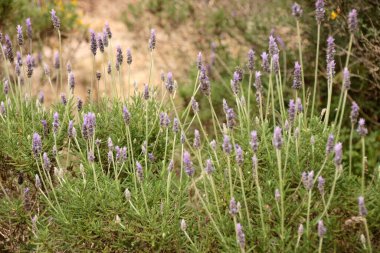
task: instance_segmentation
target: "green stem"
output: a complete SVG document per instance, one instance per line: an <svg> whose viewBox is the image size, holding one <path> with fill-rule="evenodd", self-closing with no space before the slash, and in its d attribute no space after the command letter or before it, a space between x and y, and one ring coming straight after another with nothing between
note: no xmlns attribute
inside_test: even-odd
<svg viewBox="0 0 380 253"><path fill-rule="evenodd" d="M365 152L365 140L364 135L362 138L361 136L362 150L362 170L361 187L361 195L364 196L365 182L365 165L366 161Z"/></svg>
<svg viewBox="0 0 380 253"><path fill-rule="evenodd" d="M318 67L319 53L320 35L320 27L321 27L320 23L318 23L317 34L317 41L316 58L315 66L314 77L314 81L313 94L312 103L311 116L315 115L314 114L314 110L315 102L316 92L318 81Z"/></svg>
<svg viewBox="0 0 380 253"><path fill-rule="evenodd" d="M352 170L352 144L353 136L354 128L354 124L351 124L350 138L349 141L349 176L351 176Z"/></svg>

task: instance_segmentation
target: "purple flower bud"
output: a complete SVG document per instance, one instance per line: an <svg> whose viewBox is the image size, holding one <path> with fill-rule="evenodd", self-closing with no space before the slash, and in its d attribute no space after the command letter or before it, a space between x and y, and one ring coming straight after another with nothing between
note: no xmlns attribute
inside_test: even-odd
<svg viewBox="0 0 380 253"><path fill-rule="evenodd" d="M143 169L141 164L137 161L136 162L136 171L137 177L141 183L143 180Z"/></svg>
<svg viewBox="0 0 380 253"><path fill-rule="evenodd" d="M60 67L60 60L59 56L60 57L58 52L55 52L54 57L54 68L58 70Z"/></svg>
<svg viewBox="0 0 380 253"><path fill-rule="evenodd" d="M240 76L238 72L236 70L233 75L233 79L231 81L231 87L234 94L234 95L238 95L240 90L240 86L239 82Z"/></svg>
<svg viewBox="0 0 380 253"><path fill-rule="evenodd" d="M279 56L280 55L276 54L274 56L273 54L272 61L273 67L273 71L275 74L279 74L280 69L279 62Z"/></svg>
<svg viewBox="0 0 380 253"><path fill-rule="evenodd" d="M95 56L97 52L97 45L96 36L94 30L91 29L89 30L90 34L90 49L93 55Z"/></svg>
<svg viewBox="0 0 380 253"><path fill-rule="evenodd" d="M48 125L46 120L41 120L41 123L43 127L43 136L47 136L49 132L49 130Z"/></svg>
<svg viewBox="0 0 380 253"><path fill-rule="evenodd" d="M209 96L211 93L211 87L209 79L207 75L207 72L205 66L202 65L200 73L199 84L200 82L200 89L202 93L206 96Z"/></svg>
<svg viewBox="0 0 380 253"><path fill-rule="evenodd" d="M120 46L121 45L118 45L116 51L117 51L116 56L116 60L119 66L121 66L123 62L123 57L122 50Z"/></svg>
<svg viewBox="0 0 380 253"><path fill-rule="evenodd" d="M67 104L67 99L65 94L63 93L62 92L60 96L61 98L61 102L65 107Z"/></svg>
<svg viewBox="0 0 380 253"><path fill-rule="evenodd" d="M42 187L40 178L37 173L35 176L35 184L36 188L40 189Z"/></svg>
<svg viewBox="0 0 380 253"><path fill-rule="evenodd" d="M329 62L327 66L328 80L329 83L332 83L333 82L333 78L335 74L335 68L336 64L334 60L333 60Z"/></svg>
<svg viewBox="0 0 380 253"><path fill-rule="evenodd" d="M196 101L194 97L191 98L191 103L192 109L194 113L195 114L199 112L199 105L197 101Z"/></svg>
<svg viewBox="0 0 380 253"><path fill-rule="evenodd" d="M101 72L97 71L96 73L96 77L99 82L101 78Z"/></svg>
<svg viewBox="0 0 380 253"><path fill-rule="evenodd" d="M297 112L299 113L303 111L303 108L301 99L300 99L298 96L296 100Z"/></svg>
<svg viewBox="0 0 380 253"><path fill-rule="evenodd" d="M29 19L28 17L25 21L27 29L27 35L28 39L30 39L31 41L32 37L32 25L30 17Z"/></svg>
<svg viewBox="0 0 380 253"><path fill-rule="evenodd" d="M209 159L207 159L206 162L205 170L206 174L211 175L213 173L214 169L214 167L211 160Z"/></svg>
<svg viewBox="0 0 380 253"><path fill-rule="evenodd" d="M197 69L200 71L202 67L202 54L203 53L199 52L197 58L197 63L196 61L197 65Z"/></svg>
<svg viewBox="0 0 380 253"><path fill-rule="evenodd" d="M163 112L162 111L159 115L160 126L163 128L168 128L169 124L170 124L170 120L168 114Z"/></svg>
<svg viewBox="0 0 380 253"><path fill-rule="evenodd" d="M349 13L348 18L348 25L350 33L353 33L357 31L358 29L357 12L357 10L356 9L352 9Z"/></svg>
<svg viewBox="0 0 380 253"><path fill-rule="evenodd" d="M358 198L359 214L360 216L365 217L368 213L367 208L366 210L364 198L363 196L359 196Z"/></svg>
<svg viewBox="0 0 380 253"><path fill-rule="evenodd" d="M340 143L337 143L334 147L335 154L334 161L336 166L340 166L342 163L342 143L338 142Z"/></svg>
<svg viewBox="0 0 380 253"><path fill-rule="evenodd" d="M281 195L279 189L275 189L275 198L276 202L279 202L280 201Z"/></svg>
<svg viewBox="0 0 380 253"><path fill-rule="evenodd" d="M16 53L16 63L20 66L24 65L23 64L21 53L18 51Z"/></svg>
<svg viewBox="0 0 380 253"><path fill-rule="evenodd" d="M89 150L87 156L89 162L92 163L95 161L95 156L93 151Z"/></svg>
<svg viewBox="0 0 380 253"><path fill-rule="evenodd" d="M251 133L251 137L250 144L253 151L255 153L257 152L259 143L258 140L257 132L256 131L252 131Z"/></svg>
<svg viewBox="0 0 380 253"><path fill-rule="evenodd" d="M240 248L244 249L245 247L245 234L244 234L242 225L239 223L237 223L236 226L237 239L240 246Z"/></svg>
<svg viewBox="0 0 380 253"><path fill-rule="evenodd" d="M180 140L181 144L184 144L186 140L186 137L184 133L182 131Z"/></svg>
<svg viewBox="0 0 380 253"><path fill-rule="evenodd" d="M270 67L269 63L268 54L265 52L264 51L261 55L262 62L261 66L262 66L263 71L269 73L270 71Z"/></svg>
<svg viewBox="0 0 380 253"><path fill-rule="evenodd" d="M230 201L229 208L229 212L232 216L236 216L236 215L239 211L239 209L236 202L234 197L232 197Z"/></svg>
<svg viewBox="0 0 380 253"><path fill-rule="evenodd" d="M200 134L198 130L196 128L194 131L194 139L193 146L195 149L199 149L201 145Z"/></svg>
<svg viewBox="0 0 380 253"><path fill-rule="evenodd" d="M226 99L223 99L223 109L225 113L227 113L229 108L228 104L227 103Z"/></svg>
<svg viewBox="0 0 380 253"><path fill-rule="evenodd" d="M46 152L44 152L43 155L43 165L42 163L43 169L48 170L50 169L50 165L51 165L49 158Z"/></svg>
<svg viewBox="0 0 380 253"><path fill-rule="evenodd" d="M347 67L345 67L343 73L343 85L346 90L350 89L351 82L350 81L350 73Z"/></svg>
<svg viewBox="0 0 380 253"><path fill-rule="evenodd" d="M262 92L262 84L261 77L261 73L260 71L256 71L255 76L255 81L254 85L257 90L257 91Z"/></svg>
<svg viewBox="0 0 380 253"><path fill-rule="evenodd" d="M105 25L104 31L105 30L107 34L109 39L113 38L112 37L112 33L108 22L106 22Z"/></svg>
<svg viewBox="0 0 380 253"><path fill-rule="evenodd" d="M107 69L107 73L110 75L112 71L111 62L108 62Z"/></svg>
<svg viewBox="0 0 380 253"><path fill-rule="evenodd" d="M324 193L325 179L321 176L319 176L318 179L318 189L321 195L324 195Z"/></svg>
<svg viewBox="0 0 380 253"><path fill-rule="evenodd" d="M357 120L358 120L359 112L359 107L356 102L352 102L351 111L350 117L352 125L356 124Z"/></svg>
<svg viewBox="0 0 380 253"><path fill-rule="evenodd" d="M130 121L130 113L125 105L124 107L123 105L123 115L124 123L127 125L129 125Z"/></svg>
<svg viewBox="0 0 380 253"><path fill-rule="evenodd" d="M3 42L3 35L0 30L0 44L4 43Z"/></svg>
<svg viewBox="0 0 380 253"><path fill-rule="evenodd" d="M235 127L236 123L236 116L234 111L233 108L228 108L227 113L226 111L227 126L229 129L233 129Z"/></svg>
<svg viewBox="0 0 380 253"><path fill-rule="evenodd" d="M302 182L306 190L308 191L312 189L314 181L314 171L310 171L308 172L303 172L302 175Z"/></svg>
<svg viewBox="0 0 380 253"><path fill-rule="evenodd" d="M303 224L300 224L298 230L298 236L301 237L302 236L304 232L304 228Z"/></svg>
<svg viewBox="0 0 380 253"><path fill-rule="evenodd" d="M53 130L54 134L57 134L60 124L59 120L59 116L58 112L55 112L53 116L53 121L52 126L53 124Z"/></svg>
<svg viewBox="0 0 380 253"><path fill-rule="evenodd" d="M103 35L102 33L98 33L97 38L97 45L98 47L100 52L103 53L104 53L104 46L105 48L103 40Z"/></svg>
<svg viewBox="0 0 380 253"><path fill-rule="evenodd" d="M69 87L72 93L74 91L75 85L75 77L73 73L71 71L69 74L68 80L69 78Z"/></svg>
<svg viewBox="0 0 380 253"><path fill-rule="evenodd" d="M322 220L319 220L318 223L318 236L321 238L323 238L327 231L326 226L325 228L324 224Z"/></svg>
<svg viewBox="0 0 380 253"><path fill-rule="evenodd" d="M276 40L272 35L270 35L269 40L269 54L272 58L275 54L279 54L279 51Z"/></svg>
<svg viewBox="0 0 380 253"><path fill-rule="evenodd" d="M86 139L93 138L95 131L96 121L96 117L94 113L90 112L86 113L88 114L84 114L83 119L82 134L84 139Z"/></svg>
<svg viewBox="0 0 380 253"><path fill-rule="evenodd" d="M24 41L22 27L19 25L17 25L17 37L18 45L21 46L23 45Z"/></svg>
<svg viewBox="0 0 380 253"><path fill-rule="evenodd" d="M112 140L110 136L107 141L107 145L110 151L112 151L114 146Z"/></svg>
<svg viewBox="0 0 380 253"><path fill-rule="evenodd" d="M235 146L236 158L235 158L238 165L241 166L243 165L244 161L244 153L241 147L237 144Z"/></svg>
<svg viewBox="0 0 380 253"><path fill-rule="evenodd" d="M226 154L230 154L232 149L231 143L230 141L230 137L228 135L224 135L223 144L223 150Z"/></svg>
<svg viewBox="0 0 380 253"><path fill-rule="evenodd" d="M33 135L32 146L32 151L35 158L37 158L40 154L42 151L42 143L40 135L38 133L34 133Z"/></svg>
<svg viewBox="0 0 380 253"><path fill-rule="evenodd" d="M126 57L128 66L129 65L131 65L132 61L132 55L131 50L129 47L126 52Z"/></svg>
<svg viewBox="0 0 380 253"><path fill-rule="evenodd" d="M20 78L21 72L21 68L18 62L16 62L15 67L15 72L18 78L19 76Z"/></svg>
<svg viewBox="0 0 380 253"><path fill-rule="evenodd" d="M108 47L109 43L108 39L108 35L106 30L104 27L103 32L101 35L102 37L102 42L104 46L104 47Z"/></svg>
<svg viewBox="0 0 380 253"><path fill-rule="evenodd" d="M74 134L74 124L73 120L70 120L68 124L68 137L71 138L75 137Z"/></svg>
<svg viewBox="0 0 380 253"><path fill-rule="evenodd" d="M248 62L247 66L250 71L253 72L254 68L255 53L251 48L248 52Z"/></svg>
<svg viewBox="0 0 380 253"><path fill-rule="evenodd" d="M10 81L6 80L4 82L3 90L5 95L7 96L9 92L9 82Z"/></svg>
<svg viewBox="0 0 380 253"><path fill-rule="evenodd" d="M113 158L113 154L111 150L109 150L107 154L107 159L109 166L112 162Z"/></svg>
<svg viewBox="0 0 380 253"><path fill-rule="evenodd" d="M368 134L368 130L365 125L365 120L364 118L360 118L359 121L357 131L361 137L363 137L367 135Z"/></svg>
<svg viewBox="0 0 380 253"><path fill-rule="evenodd" d="M79 96L77 99L77 108L78 112L82 110L83 106L83 102L81 98Z"/></svg>
<svg viewBox="0 0 380 253"><path fill-rule="evenodd" d="M293 76L293 83L292 88L295 89L300 89L302 87L301 72L301 65L297 62L295 62L295 64Z"/></svg>
<svg viewBox="0 0 380 253"><path fill-rule="evenodd" d="M173 131L174 133L178 133L179 131L179 122L178 118L174 118L173 121Z"/></svg>
<svg viewBox="0 0 380 253"><path fill-rule="evenodd" d="M188 151L185 151L183 155L183 161L186 174L190 177L192 177L193 176L195 171L194 170L190 155Z"/></svg>
<svg viewBox="0 0 380 253"><path fill-rule="evenodd" d="M276 149L281 149L282 145L282 131L280 127L275 127L274 131L273 140L273 144Z"/></svg>
<svg viewBox="0 0 380 253"><path fill-rule="evenodd" d="M33 74L33 70L32 57L29 53L26 58L27 73L27 77L30 78L31 78L32 74Z"/></svg>
<svg viewBox="0 0 380 253"><path fill-rule="evenodd" d="M330 154L333 150L334 146L334 135L332 134L330 134L327 141L326 146L326 155Z"/></svg>
<svg viewBox="0 0 380 253"><path fill-rule="evenodd" d="M173 94L173 93L175 89L173 77L172 72L168 72L166 81L165 86L166 84L166 88L169 93L169 94Z"/></svg>
<svg viewBox="0 0 380 253"><path fill-rule="evenodd" d="M149 42L149 48L152 52L155 49L156 45L156 34L155 29L151 29L150 37Z"/></svg>
<svg viewBox="0 0 380 253"><path fill-rule="evenodd" d="M56 12L53 8L50 13L51 13L51 20L55 29L59 30L60 28L60 19L56 16Z"/></svg>
<svg viewBox="0 0 380 253"><path fill-rule="evenodd" d="M125 147L120 148L117 146L115 147L116 153L116 161L119 163L124 163L127 159L127 148Z"/></svg>
<svg viewBox="0 0 380 253"><path fill-rule="evenodd" d="M315 17L317 21L318 24L322 24L321 23L324 19L325 15L324 2L324 0L317 0L315 3L315 13L316 11Z"/></svg>
<svg viewBox="0 0 380 253"><path fill-rule="evenodd" d="M301 7L298 3L294 3L292 6L292 15L297 19L298 19L302 16L303 12L303 11Z"/></svg>
<svg viewBox="0 0 380 253"><path fill-rule="evenodd" d="M5 116L6 114L6 110L5 105L3 101L1 101L0 106L0 114Z"/></svg>
<svg viewBox="0 0 380 253"><path fill-rule="evenodd" d="M335 47L334 38L331 36L329 36L327 40L327 44L326 57L326 62L327 64L333 60L334 60L334 58L336 51Z"/></svg>
<svg viewBox="0 0 380 253"><path fill-rule="evenodd" d="M288 114L288 118L291 124L295 123L294 122L296 112L295 109L295 104L293 99L290 99L289 103Z"/></svg>
<svg viewBox="0 0 380 253"><path fill-rule="evenodd" d="M6 34L5 37L5 55L8 60L12 63L13 63L14 59L13 48L11 40L8 34Z"/></svg>

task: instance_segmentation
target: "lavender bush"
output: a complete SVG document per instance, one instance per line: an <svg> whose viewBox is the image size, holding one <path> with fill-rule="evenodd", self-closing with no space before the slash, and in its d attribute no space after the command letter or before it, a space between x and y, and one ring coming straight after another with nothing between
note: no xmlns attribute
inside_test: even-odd
<svg viewBox="0 0 380 253"><path fill-rule="evenodd" d="M104 30L96 36L96 31L89 30L90 43L88 53L94 63L87 98L79 98L75 87L74 70L68 66L66 71L62 71L62 62L67 61L60 48L55 61L56 83L47 78L57 102L48 107L32 90L36 83L33 70L40 68L49 76L48 67L33 64L33 54L20 55L20 60L13 61L13 45L23 48L20 26L12 37L19 42L12 44L10 35L6 37L2 58L5 82L1 96L0 133L0 156L10 176L19 174L18 187L12 178L0 181L0 232L5 238L5 250L16 244L18 251L54 252L59 251L99 251L120 252L126 251L201 252L324 252L333 248L343 252L380 250L380 243L377 237L379 229L379 172L367 167L366 144L367 126L356 104L348 105L345 100L349 92L350 76L348 65L343 77L340 107L335 111L330 108L332 97L331 92L325 102L326 108L321 115L311 109L314 89L305 84L300 32L298 36L299 58L295 61L292 81L282 80L280 41L269 35L268 52L261 53L261 63L254 57L260 53L249 50L247 60L249 81L240 68L231 74L229 91L222 107L216 109L210 97L216 87L209 78L201 53L194 57L198 73L193 89L192 99L185 109L179 111L174 102L178 82L170 69L162 77L162 89L155 87L151 77L155 53L160 50L160 31L152 29L146 46L151 62L145 83L139 84L141 92L136 91L130 97L131 82L122 83L120 75L134 64L130 49L126 51L126 64L123 64L123 48L111 46L115 36L106 22ZM326 78L315 77L314 85L325 85L330 89L335 84L334 55L330 38ZM348 155L359 139L361 144L360 173L351 170L352 160L359 159ZM316 1L316 18L318 33L323 31L320 26L324 19L324 1ZM349 143L344 143L342 117L351 117L351 134ZM303 13L302 6L295 4L289 11L294 16L298 32ZM51 10L52 25L57 33L61 46L59 16ZM358 12L352 11L348 19L350 31L356 31ZM210 112L211 118L209 127L203 122L198 113L206 110ZM96 61L107 69L109 78L95 71ZM205 97L208 106L201 105L195 100L196 95ZM293 88L293 93L288 97L284 92L285 85ZM15 226L20 226L23 231L23 240L19 239ZM108 90L108 94L99 94L101 84ZM27 38L31 40L32 27L27 27ZM99 55L106 51L110 51L102 62ZM14 68L25 62L25 68ZM257 96L250 101L251 93ZM216 114L223 109L224 115Z"/></svg>

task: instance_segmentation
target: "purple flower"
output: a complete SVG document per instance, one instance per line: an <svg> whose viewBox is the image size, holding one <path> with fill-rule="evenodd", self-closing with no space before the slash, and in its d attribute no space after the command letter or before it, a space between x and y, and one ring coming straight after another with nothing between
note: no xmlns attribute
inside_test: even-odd
<svg viewBox="0 0 380 253"><path fill-rule="evenodd" d="M195 115L197 112L199 112L199 105L197 101L196 101L194 97L191 98L191 103L192 109Z"/></svg>
<svg viewBox="0 0 380 253"><path fill-rule="evenodd" d="M194 139L193 146L195 149L199 149L201 145L200 136L200 134L198 130L196 128L194 131Z"/></svg>
<svg viewBox="0 0 380 253"><path fill-rule="evenodd" d="M8 60L12 63L13 63L14 59L13 48L11 40L8 34L6 34L5 37L5 55Z"/></svg>
<svg viewBox="0 0 380 253"><path fill-rule="evenodd" d="M174 83L172 72L168 72L166 81L165 85L167 90L169 93L169 94L173 94L175 88Z"/></svg>
<svg viewBox="0 0 380 253"><path fill-rule="evenodd" d="M236 215L239 211L239 209L234 197L232 197L230 201L229 208L229 212L232 216L236 216Z"/></svg>
<svg viewBox="0 0 380 253"><path fill-rule="evenodd" d="M60 57L58 52L55 52L54 57L54 68L58 70L60 67Z"/></svg>
<svg viewBox="0 0 380 253"><path fill-rule="evenodd" d="M109 43L108 36L106 29L104 27L102 35L102 40L104 47L108 47Z"/></svg>
<svg viewBox="0 0 380 253"><path fill-rule="evenodd" d="M1 101L0 106L0 114L2 115L6 115L6 110L5 105L3 101Z"/></svg>
<svg viewBox="0 0 380 253"><path fill-rule="evenodd" d="M360 216L365 217L368 213L367 208L366 210L364 198L363 196L359 196L358 198L359 214Z"/></svg>
<svg viewBox="0 0 380 253"><path fill-rule="evenodd" d="M90 112L86 113L88 114L84 114L83 118L82 133L84 139L88 139L93 137L95 132L96 121L96 117L94 113Z"/></svg>
<svg viewBox="0 0 380 253"><path fill-rule="evenodd" d="M180 139L181 144L184 144L186 140L186 137L184 133L182 131Z"/></svg>
<svg viewBox="0 0 380 253"><path fill-rule="evenodd" d="M108 62L107 69L107 73L110 75L112 71L111 62Z"/></svg>
<svg viewBox="0 0 380 253"><path fill-rule="evenodd" d="M203 53L199 52L197 57L197 61L196 64L197 62L197 67L199 71L201 70L202 66L202 54Z"/></svg>
<svg viewBox="0 0 380 253"><path fill-rule="evenodd" d="M301 99L300 99L298 96L296 100L297 112L299 113L303 111L303 108Z"/></svg>
<svg viewBox="0 0 380 253"><path fill-rule="evenodd" d="M292 6L292 15L298 19L302 16L303 12L302 8L301 7L298 3L294 3Z"/></svg>
<svg viewBox="0 0 380 253"><path fill-rule="evenodd" d="M91 29L89 30L90 34L90 49L93 55L95 56L97 52L97 45L96 36L94 30Z"/></svg>
<svg viewBox="0 0 380 253"><path fill-rule="evenodd" d="M131 50L129 47L126 52L126 57L128 66L129 65L131 65L132 61L132 55Z"/></svg>
<svg viewBox="0 0 380 253"><path fill-rule="evenodd" d="M32 57L29 53L26 58L27 73L27 77L30 78L31 78L31 77L33 73L33 68Z"/></svg>
<svg viewBox="0 0 380 253"><path fill-rule="evenodd" d="M335 154L334 161L336 166L340 166L342 163L342 143L338 142L340 143L338 143L334 146L334 150Z"/></svg>
<svg viewBox="0 0 380 253"><path fill-rule="evenodd" d="M261 77L261 73L260 71L256 71L255 76L255 81L254 85L257 90L257 91L262 92L262 84Z"/></svg>
<svg viewBox="0 0 380 253"><path fill-rule="evenodd" d="M334 135L332 134L330 134L327 141L326 146L326 155L330 154L333 150L334 146Z"/></svg>
<svg viewBox="0 0 380 253"><path fill-rule="evenodd" d="M322 24L321 23L324 19L325 13L324 4L324 0L317 0L315 3L315 13L316 11L315 17L317 21L318 24Z"/></svg>
<svg viewBox="0 0 380 253"><path fill-rule="evenodd" d="M17 25L17 37L18 45L21 46L22 46L24 42L23 35L22 27L19 25Z"/></svg>
<svg viewBox="0 0 380 253"><path fill-rule="evenodd" d="M258 140L257 132L256 131L252 131L251 133L251 137L250 144L253 151L255 153L257 152L259 143Z"/></svg>
<svg viewBox="0 0 380 253"><path fill-rule="evenodd" d="M58 112L55 112L53 116L53 121L52 126L53 124L53 130L54 134L57 134L60 124L59 120L59 116Z"/></svg>
<svg viewBox="0 0 380 253"><path fill-rule="evenodd" d="M77 110L80 111L82 110L83 106L83 102L81 98L79 96L77 99Z"/></svg>
<svg viewBox="0 0 380 253"><path fill-rule="evenodd" d="M16 63L20 66L24 65L23 64L21 53L18 51L16 53Z"/></svg>
<svg viewBox="0 0 380 253"><path fill-rule="evenodd" d="M245 234L244 234L242 225L239 223L237 223L236 226L237 239L241 249L245 248Z"/></svg>
<svg viewBox="0 0 380 253"><path fill-rule="evenodd" d="M332 60L328 63L327 68L328 78L328 82L331 83L333 82L333 78L335 74L335 67L336 65L335 60Z"/></svg>
<svg viewBox="0 0 380 253"><path fill-rule="evenodd" d="M32 144L32 149L33 155L37 158L40 154L42 150L42 143L40 135L38 133L34 133L33 135Z"/></svg>
<svg viewBox="0 0 380 253"><path fill-rule="evenodd" d="M127 148L125 147L120 148L117 146L115 147L116 153L116 161L120 163L122 163L126 161L127 159Z"/></svg>
<svg viewBox="0 0 380 253"><path fill-rule="evenodd" d="M350 89L351 82L350 81L350 73L347 67L345 67L343 73L343 85L346 90Z"/></svg>
<svg viewBox="0 0 380 253"><path fill-rule="evenodd" d="M223 144L223 150L226 154L230 154L232 149L231 143L230 141L230 137L228 135L224 135Z"/></svg>
<svg viewBox="0 0 380 253"><path fill-rule="evenodd" d="M274 56L273 54L272 60L273 68L273 72L276 74L278 74L280 69L279 62L279 56L280 55L276 54Z"/></svg>
<svg viewBox="0 0 380 253"><path fill-rule="evenodd" d="M279 51L276 40L272 35L270 35L269 40L269 54L272 58L275 54L279 54Z"/></svg>
<svg viewBox="0 0 380 253"><path fill-rule="evenodd" d="M239 71L235 71L233 75L233 79L231 81L231 87L234 94L234 95L238 95L240 90L240 86L239 82L240 76L238 72Z"/></svg>
<svg viewBox="0 0 380 253"><path fill-rule="evenodd" d="M185 151L183 155L183 161L186 174L190 177L193 176L195 171L194 170L190 155L188 151Z"/></svg>
<svg viewBox="0 0 380 253"><path fill-rule="evenodd" d="M104 53L104 48L103 35L102 33L98 33L97 38L97 45L101 53Z"/></svg>
<svg viewBox="0 0 380 253"><path fill-rule="evenodd" d="M270 67L268 58L268 54L265 52L264 51L261 55L262 63L261 65L263 69L263 71L269 73L270 71Z"/></svg>
<svg viewBox="0 0 380 253"><path fill-rule="evenodd" d="M96 77L98 81L100 80L101 76L101 72L97 71L96 73Z"/></svg>
<svg viewBox="0 0 380 253"><path fill-rule="evenodd" d="M108 164L111 164L113 159L113 154L111 150L109 150L107 154L107 158Z"/></svg>
<svg viewBox="0 0 380 253"><path fill-rule="evenodd" d="M329 36L327 40L327 44L326 57L326 62L327 64L333 60L334 60L334 58L336 51L335 47L334 38L331 36Z"/></svg>
<svg viewBox="0 0 380 253"><path fill-rule="evenodd" d="M237 144L235 146L236 158L235 158L238 165L241 166L243 165L244 161L244 153L241 147Z"/></svg>
<svg viewBox="0 0 380 253"><path fill-rule="evenodd" d="M89 150L87 156L89 162L92 163L95 161L95 156L93 151Z"/></svg>
<svg viewBox="0 0 380 253"><path fill-rule="evenodd" d="M326 226L325 228L324 224L322 220L319 220L318 223L318 236L321 238L323 238L327 231Z"/></svg>
<svg viewBox="0 0 380 253"><path fill-rule="evenodd" d="M250 71L253 72L254 68L255 53L251 48L248 52L248 62L247 66Z"/></svg>
<svg viewBox="0 0 380 253"><path fill-rule="evenodd" d="M109 39L113 38L112 37L112 33L108 22L106 21L104 29L105 30L107 34Z"/></svg>
<svg viewBox="0 0 380 253"><path fill-rule="evenodd" d="M67 73L70 74L72 72L72 68L70 62L68 62L66 66Z"/></svg>
<svg viewBox="0 0 380 253"><path fill-rule="evenodd" d="M273 144L276 149L281 149L282 145L282 131L280 127L275 127L273 137Z"/></svg>
<svg viewBox="0 0 380 253"><path fill-rule="evenodd" d="M46 152L44 152L43 155L43 165L42 163L43 169L48 170L50 169L50 165L51 165L49 158Z"/></svg>
<svg viewBox="0 0 380 253"><path fill-rule="evenodd" d="M124 107L123 105L123 115L124 123L127 125L129 125L130 121L130 113L125 105Z"/></svg>
<svg viewBox="0 0 380 253"><path fill-rule="evenodd" d="M37 173L35 176L35 184L36 188L40 189L42 185L41 186L41 181L39 176L38 175Z"/></svg>
<svg viewBox="0 0 380 253"><path fill-rule="evenodd" d="M170 120L168 114L163 112L162 111L159 115L160 125L163 128L168 128L169 124L170 124Z"/></svg>
<svg viewBox="0 0 380 253"><path fill-rule="evenodd" d="M292 125L294 122L296 112L295 109L296 107L293 99L290 99L289 103L288 114L288 118Z"/></svg>
<svg viewBox="0 0 380 253"><path fill-rule="evenodd" d="M156 34L155 29L151 29L150 37L149 42L149 48L152 52L155 49L156 45Z"/></svg>
<svg viewBox="0 0 380 253"><path fill-rule="evenodd" d="M41 120L41 123L43 127L43 136L47 136L49 132L49 130L48 125L46 120Z"/></svg>
<svg viewBox="0 0 380 253"><path fill-rule="evenodd" d="M140 182L142 182L143 178L143 169L141 164L137 161L136 162L136 170L137 176Z"/></svg>
<svg viewBox="0 0 380 253"><path fill-rule="evenodd" d="M353 33L357 31L358 29L357 12L357 10L356 9L352 9L349 13L348 18L348 25L350 33Z"/></svg>
<svg viewBox="0 0 380 253"><path fill-rule="evenodd" d="M365 120L364 118L360 118L359 121L357 131L361 137L363 137L367 135L368 134L368 130L365 125Z"/></svg>
<svg viewBox="0 0 380 253"><path fill-rule="evenodd" d="M303 172L302 175L302 182L306 190L308 191L312 189L314 180L314 171L310 171L308 172Z"/></svg>
<svg viewBox="0 0 380 253"><path fill-rule="evenodd" d="M107 145L110 151L112 151L114 146L112 140L110 136L107 141Z"/></svg>
<svg viewBox="0 0 380 253"><path fill-rule="evenodd" d="M227 113L226 111L227 126L229 129L233 129L235 127L236 123L236 116L234 111L233 108L228 108Z"/></svg>
<svg viewBox="0 0 380 253"><path fill-rule="evenodd" d="M18 62L16 62L15 67L15 72L18 78L19 76L20 78L21 72L21 68Z"/></svg>
<svg viewBox="0 0 380 253"><path fill-rule="evenodd" d="M174 118L173 121L173 131L174 133L178 133L179 131L179 122L178 118Z"/></svg>
<svg viewBox="0 0 380 253"><path fill-rule="evenodd" d="M351 111L350 117L352 125L356 124L357 120L358 120L359 112L359 107L356 102L352 102Z"/></svg>
<svg viewBox="0 0 380 253"><path fill-rule="evenodd" d="M8 95L9 91L9 81L7 80L4 81L3 91L6 96Z"/></svg>
<svg viewBox="0 0 380 253"><path fill-rule="evenodd" d="M295 64L293 76L293 83L292 88L295 89L300 89L302 87L301 72L301 65L297 62L295 62Z"/></svg>
<svg viewBox="0 0 380 253"><path fill-rule="evenodd" d="M206 174L211 175L214 170L214 167L211 160L209 159L207 159L206 162L205 170Z"/></svg>
<svg viewBox="0 0 380 253"><path fill-rule="evenodd" d="M76 131L74 127L74 123L73 120L70 120L68 124L68 137L71 138L76 137L75 135L76 135ZM75 131L75 134L74 133Z"/></svg>
<svg viewBox="0 0 380 253"><path fill-rule="evenodd" d="M68 80L69 78L69 87L72 93L74 91L75 85L75 77L73 73L71 71L69 74Z"/></svg>
<svg viewBox="0 0 380 253"><path fill-rule="evenodd" d="M116 60L120 67L122 65L123 61L123 57L122 50L120 46L121 45L117 45L116 52L117 50L116 56Z"/></svg>
<svg viewBox="0 0 380 253"><path fill-rule="evenodd" d="M67 105L67 99L65 94L64 93L60 93L62 94L60 95L62 104L65 106Z"/></svg>
<svg viewBox="0 0 380 253"><path fill-rule="evenodd" d="M148 84L145 84L144 89L144 91L143 96L145 100L148 100L150 96L149 93L149 88Z"/></svg>
<svg viewBox="0 0 380 253"><path fill-rule="evenodd" d="M60 28L60 19L56 16L56 12L53 8L50 13L51 13L51 20L55 29L59 30Z"/></svg>
<svg viewBox="0 0 380 253"><path fill-rule="evenodd" d="M31 41L32 37L32 25L30 17L29 19L28 17L25 21L27 29L27 35L28 39L30 39Z"/></svg>
<svg viewBox="0 0 380 253"><path fill-rule="evenodd" d="M325 179L321 176L319 176L318 179L318 189L321 195L325 194L324 193Z"/></svg>
<svg viewBox="0 0 380 253"><path fill-rule="evenodd" d="M209 79L207 75L207 72L205 66L202 65L200 72L200 79L199 77L200 89L201 91L204 95L209 96L211 93L211 88Z"/></svg>

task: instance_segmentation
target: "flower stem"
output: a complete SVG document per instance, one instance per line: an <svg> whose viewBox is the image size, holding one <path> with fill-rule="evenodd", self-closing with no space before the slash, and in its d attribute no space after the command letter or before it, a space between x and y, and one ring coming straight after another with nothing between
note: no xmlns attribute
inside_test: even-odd
<svg viewBox="0 0 380 253"><path fill-rule="evenodd" d="M317 34L317 41L316 58L315 66L314 79L313 94L312 103L311 114L311 118L314 114L314 110L315 102L316 92L318 81L318 67L319 53L320 35L320 27L321 27L320 23L318 23Z"/></svg>

